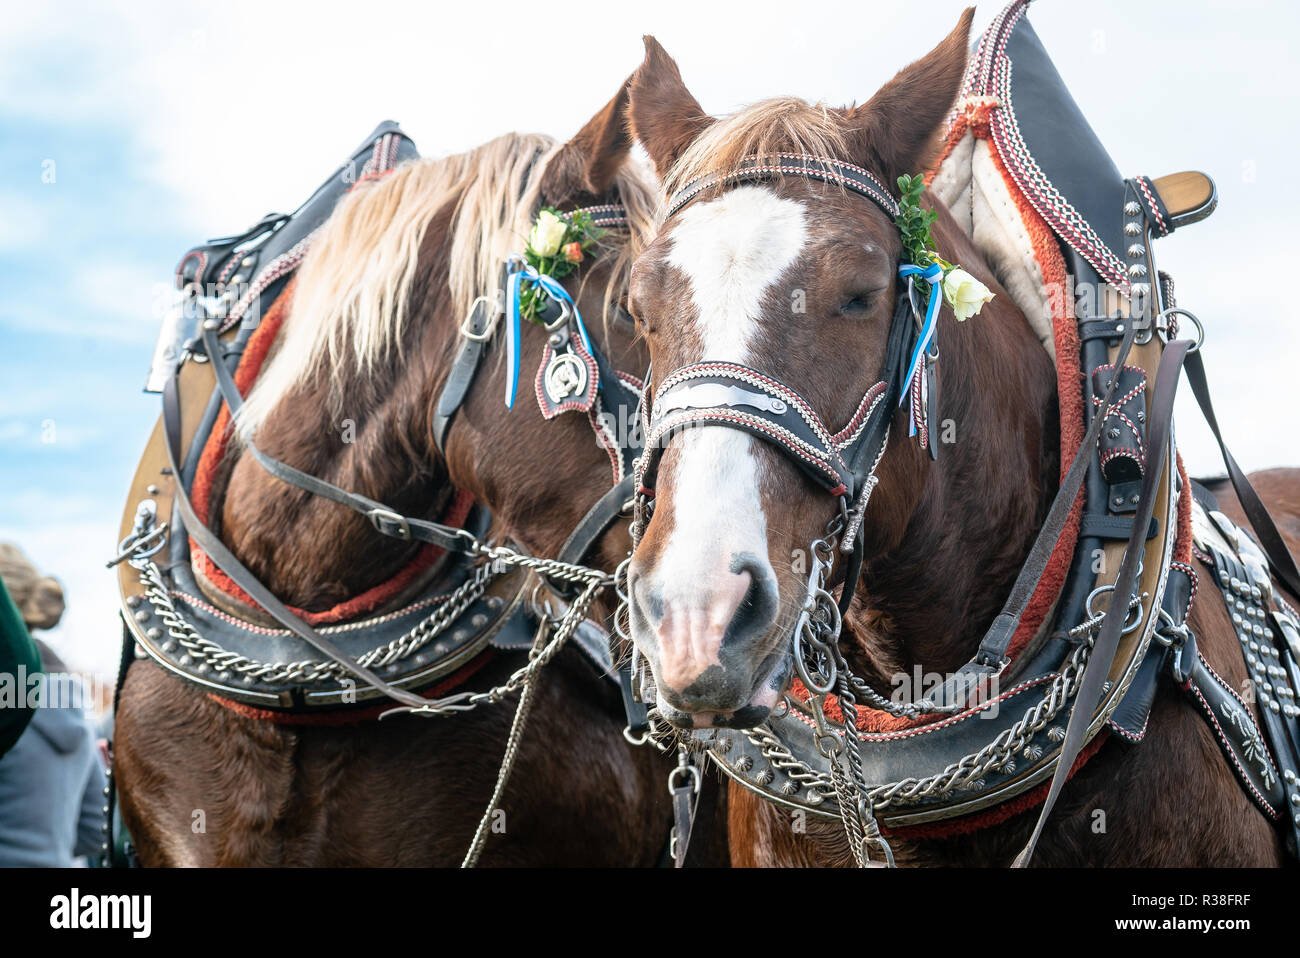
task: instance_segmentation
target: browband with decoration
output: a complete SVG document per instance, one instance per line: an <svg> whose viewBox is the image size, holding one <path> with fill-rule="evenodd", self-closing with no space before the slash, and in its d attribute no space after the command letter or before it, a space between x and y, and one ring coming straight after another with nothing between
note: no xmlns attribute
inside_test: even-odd
<svg viewBox="0 0 1300 958"><path fill-rule="evenodd" d="M743 158L732 171L720 174L709 174L690 181L673 195L668 202L666 216L675 215L699 196L717 187L796 176L836 185L869 199L897 223L902 206L876 175L859 166L832 158L792 153L776 153L770 157L750 156ZM933 262L902 263L899 267L900 278L928 282L928 304L924 317L916 316L920 328L906 363L906 372L898 382L896 404L901 404L913 396L909 436L919 436L933 457L936 451L930 440L928 423L935 396L933 368L938 355L934 340L939 310L943 297L940 289L950 265L937 260ZM737 425L749 430L749 422Z"/></svg>
<svg viewBox="0 0 1300 958"><path fill-rule="evenodd" d="M703 192L721 185L776 179L786 175L793 175L837 185L870 199L892 218L898 215L899 207L890 190L886 188L874 174L853 164L830 158L821 158L804 154L778 153L769 158L752 156L742 159L733 171L723 174L711 174L692 180L675 193L668 203L667 216L673 216Z"/></svg>

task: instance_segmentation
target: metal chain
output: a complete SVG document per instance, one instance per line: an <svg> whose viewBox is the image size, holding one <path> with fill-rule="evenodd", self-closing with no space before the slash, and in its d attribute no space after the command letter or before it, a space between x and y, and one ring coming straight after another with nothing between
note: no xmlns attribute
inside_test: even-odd
<svg viewBox="0 0 1300 958"><path fill-rule="evenodd" d="M815 791L822 800L835 799L854 860L861 866L877 864L869 857L872 847L882 852L885 865L893 866L893 854L874 817L878 810L945 795L961 788L978 788L984 775L1007 766L1057 716L1077 692L1102 616L1091 614L1067 634L1078 644L1039 700L1020 719L976 752L968 753L933 776L910 777L872 787L866 781L856 720L858 694L873 708L911 718L926 714L954 714L968 707L960 703L938 705L927 702L897 703L883 696L850 670L837 643L842 626L837 603L824 587L831 570L836 538L849 527L857 534L856 516L841 511L827 526L824 537L814 542L805 601L793 633L793 656L798 676L808 691L816 748L828 761L828 773L818 772L795 756L767 726L746 729L744 734L771 766L802 787ZM628 599L625 583L615 583L619 601L613 627L621 640L629 640L626 622ZM842 720L832 728L823 709L832 690L837 694ZM1135 619L1125 624L1125 633L1140 626L1144 616L1139 595L1129 601ZM633 524L634 543L647 520L640 514Z"/></svg>
<svg viewBox="0 0 1300 958"><path fill-rule="evenodd" d="M565 613L555 639L537 662L531 661L511 675L503 685L482 692L462 693L432 702L425 708L397 708L385 713L416 712L422 715L443 715L469 711L483 704L496 703L519 690L524 681L549 662L580 623L598 593L614 581L611 575L588 567L521 554L502 546L492 546L475 540L468 551L488 560L428 618L402 637L364 654L357 660L364 665L385 665L405 658L434 639L484 592L488 585L512 566L524 568L564 581L587 584L587 588ZM311 660L288 663L263 663L229 651L199 634L176 608L156 563L148 562L141 566L141 582L146 586L146 597L167 627L169 635L181 644L190 656L219 672L233 672L264 681L288 681L304 683L341 678L345 672L337 662Z"/></svg>
<svg viewBox="0 0 1300 958"><path fill-rule="evenodd" d="M537 674L530 674L524 681L491 797L460 867L472 868L477 865L490 830L494 814L499 806L515 763L523 733L533 704L534 691L537 684ZM544 640L549 624L549 619L543 619L536 634L533 646L529 653L530 660L539 655L545 646Z"/></svg>
<svg viewBox="0 0 1300 958"><path fill-rule="evenodd" d="M505 550L509 558L494 557L509 564L537 569L536 563L550 564L568 569L577 581L586 581L587 587L568 607L558 621L552 622L554 630L550 641L539 651L530 654L529 661L513 673L503 684L482 692L462 692L437 700L432 700L429 705L419 708L403 706L383 712L381 719L394 714L418 714L424 716L438 716L466 712L485 704L495 704L519 690L550 662L585 619L592 604L599 593L611 583L612 577L605 573L551 560L538 560ZM581 570L585 575L579 579L573 570ZM485 550L496 554L499 547Z"/></svg>
<svg viewBox="0 0 1300 958"><path fill-rule="evenodd" d="M938 773L922 778L907 778L870 788L866 795L875 810L947 794L959 788L977 785L980 777L991 770L1003 768L1039 732L1056 716L1075 693L1091 649L1091 639L1074 650L1065 667L1058 673L1040 701L1028 710L1020 720L978 751L962 757ZM834 797L834 784L830 776L818 772L800 760L768 729L761 727L746 731L746 736L769 762L799 784L816 790L825 798Z"/></svg>
<svg viewBox="0 0 1300 958"><path fill-rule="evenodd" d="M217 673L228 672L267 682L283 682L307 684L328 680L339 680L351 674L338 663L324 660L305 660L287 663L262 662L228 650L201 635L177 608L156 564L147 561L140 566L140 581L145 587L145 597L166 626L168 634L180 644L191 658L206 665ZM500 573L488 564L476 569L470 578L444 599L432 614L403 635L360 656L357 661L366 667L381 667L405 659L435 639L481 596Z"/></svg>
<svg viewBox="0 0 1300 958"><path fill-rule="evenodd" d="M811 543L811 564L804 603L794 631L792 655L801 680L809 691L815 726L815 746L828 763L836 804L854 860L858 867L872 867L871 847L881 850L886 865L893 865L893 856L876 823L865 777L856 725L856 699L847 680L849 670L838 644L842 625L838 606L824 586L833 566L836 535L844 526L844 518L837 515L828 526L825 537ZM841 719L835 728L827 723L826 700L832 688L836 689Z"/></svg>

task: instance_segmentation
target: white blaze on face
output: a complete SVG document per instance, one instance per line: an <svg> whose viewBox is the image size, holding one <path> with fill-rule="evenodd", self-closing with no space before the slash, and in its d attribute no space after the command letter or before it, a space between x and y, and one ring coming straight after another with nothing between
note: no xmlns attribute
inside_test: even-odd
<svg viewBox="0 0 1300 958"><path fill-rule="evenodd" d="M690 633L694 656L701 667L714 656L727 622L714 622L699 599L737 587L731 564L735 555L749 555L767 567L766 519L759 496L759 466L752 447L757 440L734 428L706 427L686 430L672 439L677 452L670 480L674 515L673 530L658 565L656 577L666 615L680 621L665 624L669 631ZM736 362L750 366L765 297L799 255L808 237L804 205L778 196L763 186L743 186L686 210L673 227L666 262L688 277L696 315L681 317L702 343L700 360ZM695 621L689 626L679 620L684 615Z"/></svg>

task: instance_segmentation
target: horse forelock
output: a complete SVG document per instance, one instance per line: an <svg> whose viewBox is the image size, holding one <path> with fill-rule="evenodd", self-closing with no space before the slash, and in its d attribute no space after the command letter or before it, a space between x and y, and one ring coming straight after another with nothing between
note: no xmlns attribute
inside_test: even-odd
<svg viewBox="0 0 1300 958"><path fill-rule="evenodd" d="M722 176L735 170L742 159L752 156L771 157L780 152L805 154L814 156L847 159L848 147L843 117L821 103L812 104L797 97L779 97L759 101L709 125L679 157L665 176L665 189L670 196L691 181L704 177Z"/></svg>

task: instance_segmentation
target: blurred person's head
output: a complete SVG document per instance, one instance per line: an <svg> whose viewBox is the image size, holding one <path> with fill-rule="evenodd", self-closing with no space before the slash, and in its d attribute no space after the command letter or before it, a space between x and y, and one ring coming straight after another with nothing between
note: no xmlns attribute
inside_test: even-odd
<svg viewBox="0 0 1300 958"><path fill-rule="evenodd" d="M50 576L42 575L28 557L15 545L8 543L0 543L0 577L19 610L22 617L29 629L49 629L54 627L62 616L65 606L63 587L58 580Z"/></svg>

